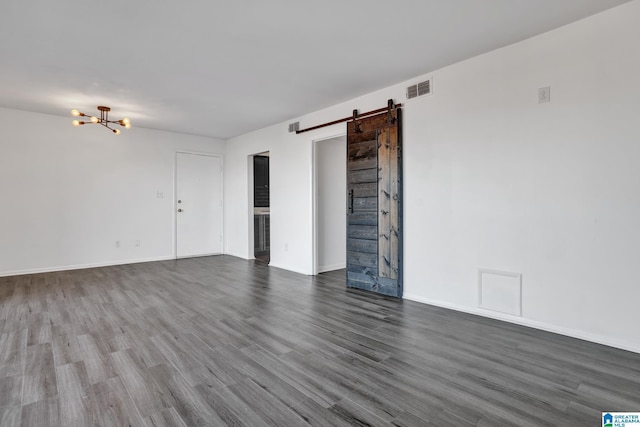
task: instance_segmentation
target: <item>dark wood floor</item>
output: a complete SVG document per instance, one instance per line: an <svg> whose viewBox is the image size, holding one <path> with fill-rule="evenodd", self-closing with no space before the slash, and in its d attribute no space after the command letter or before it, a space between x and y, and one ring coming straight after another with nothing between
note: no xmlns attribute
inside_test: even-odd
<svg viewBox="0 0 640 427"><path fill-rule="evenodd" d="M424 305L344 289L344 271L309 277L227 256L220 256L63 272L0 278L0 418L2 426L126 426L197 426L201 425L260 426L390 426L503 426L600 426L601 411L640 411L640 355L522 327Z"/></svg>

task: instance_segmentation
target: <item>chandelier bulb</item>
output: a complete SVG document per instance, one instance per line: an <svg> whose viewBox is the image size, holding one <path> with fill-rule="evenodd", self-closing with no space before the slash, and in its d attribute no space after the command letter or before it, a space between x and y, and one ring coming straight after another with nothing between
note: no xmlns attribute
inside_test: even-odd
<svg viewBox="0 0 640 427"><path fill-rule="evenodd" d="M120 134L120 130L118 129L113 129L113 131L112 129L113 133L117 135Z"/></svg>
<svg viewBox="0 0 640 427"><path fill-rule="evenodd" d="M82 114L76 109L72 109L71 111L71 115L75 117L79 116Z"/></svg>
<svg viewBox="0 0 640 427"><path fill-rule="evenodd" d="M100 120L96 117L94 116L93 115L90 119L92 123L98 123L99 121Z"/></svg>
<svg viewBox="0 0 640 427"><path fill-rule="evenodd" d="M127 118L126 118L118 121L119 124L124 127L128 129L131 128L131 123L129 119Z"/></svg>
<svg viewBox="0 0 640 427"><path fill-rule="evenodd" d="M72 125L77 127L78 126L84 125L85 123L85 122L77 120L73 120L72 123Z"/></svg>

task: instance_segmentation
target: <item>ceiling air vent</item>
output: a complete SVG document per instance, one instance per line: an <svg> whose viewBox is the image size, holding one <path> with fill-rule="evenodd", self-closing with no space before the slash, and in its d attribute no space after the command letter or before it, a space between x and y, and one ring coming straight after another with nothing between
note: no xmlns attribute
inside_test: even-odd
<svg viewBox="0 0 640 427"><path fill-rule="evenodd" d="M407 99L412 99L421 96L430 94L432 90L432 83L431 79L424 81L407 87Z"/></svg>

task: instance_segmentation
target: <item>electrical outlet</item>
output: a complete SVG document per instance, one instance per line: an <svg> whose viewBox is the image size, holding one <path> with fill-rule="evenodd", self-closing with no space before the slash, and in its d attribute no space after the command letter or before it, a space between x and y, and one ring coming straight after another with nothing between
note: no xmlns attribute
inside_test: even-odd
<svg viewBox="0 0 640 427"><path fill-rule="evenodd" d="M156 196L158 198L164 198L164 193L160 191L157 191Z"/></svg>
<svg viewBox="0 0 640 427"><path fill-rule="evenodd" d="M115 246L116 248L120 248L121 246L121 241L117 240L116 242L115 240Z"/></svg>
<svg viewBox="0 0 640 427"><path fill-rule="evenodd" d="M543 87L538 89L538 104L550 102L550 88L548 85L547 87Z"/></svg>
<svg viewBox="0 0 640 427"><path fill-rule="evenodd" d="M135 243L135 247L139 247L141 246L140 241L141 240L136 240Z"/></svg>

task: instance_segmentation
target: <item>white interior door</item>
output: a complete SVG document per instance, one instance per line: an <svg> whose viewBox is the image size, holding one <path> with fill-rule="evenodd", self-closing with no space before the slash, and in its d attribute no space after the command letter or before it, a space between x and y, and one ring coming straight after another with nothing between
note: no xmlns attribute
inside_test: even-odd
<svg viewBox="0 0 640 427"><path fill-rule="evenodd" d="M222 164L221 157L182 153L177 153L176 173L176 205L177 215L176 236L176 249L177 257L189 257L222 253Z"/></svg>

